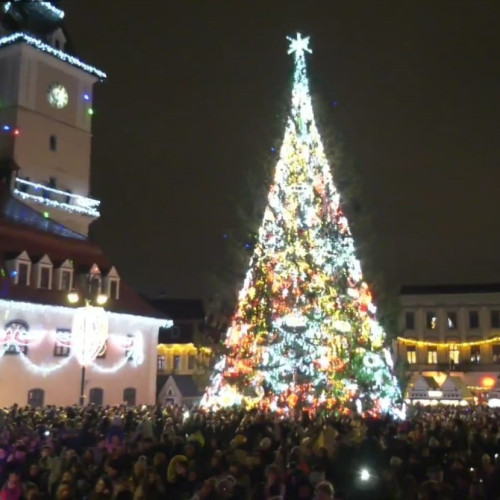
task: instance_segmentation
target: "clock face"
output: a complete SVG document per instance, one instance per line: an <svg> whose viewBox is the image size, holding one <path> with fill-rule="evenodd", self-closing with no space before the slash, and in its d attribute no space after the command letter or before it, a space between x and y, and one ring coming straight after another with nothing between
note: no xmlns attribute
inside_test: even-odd
<svg viewBox="0 0 500 500"><path fill-rule="evenodd" d="M57 109L61 109L67 106L69 100L69 96L67 91L65 87L61 84L55 83L50 86L48 92L48 96L47 96L49 104L53 107Z"/></svg>

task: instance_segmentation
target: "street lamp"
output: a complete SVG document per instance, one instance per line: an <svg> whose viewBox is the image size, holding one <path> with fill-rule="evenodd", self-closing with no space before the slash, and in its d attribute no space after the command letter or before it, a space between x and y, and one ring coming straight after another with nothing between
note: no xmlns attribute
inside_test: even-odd
<svg viewBox="0 0 500 500"><path fill-rule="evenodd" d="M108 335L109 328L107 315L103 307L108 299L107 295L99 293L91 294L90 292L87 297L83 297L84 306L76 309L73 317L72 332L72 347L74 355L81 366L81 373L79 405L84 407L85 401L85 387L86 367L93 363L96 358L102 351L105 346ZM67 296L68 302L73 305L80 303L82 299L77 291L73 290ZM94 302L96 306L92 305Z"/></svg>

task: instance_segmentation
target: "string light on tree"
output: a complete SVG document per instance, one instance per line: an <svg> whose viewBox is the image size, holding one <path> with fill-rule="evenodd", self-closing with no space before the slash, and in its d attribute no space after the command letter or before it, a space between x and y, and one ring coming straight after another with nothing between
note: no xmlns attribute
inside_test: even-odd
<svg viewBox="0 0 500 500"><path fill-rule="evenodd" d="M392 361L385 345L385 333L378 323L370 289L364 280L347 219L344 214L315 121L306 69L305 55L313 53L309 47L310 38L298 35L287 38L290 43L288 53L293 55L295 64L290 110L272 184L248 271L238 297L238 304L225 340L226 353L216 365L211 383L201 403L206 407L222 407L234 404L254 405L285 412L300 408L314 410L319 407L336 408L342 412L354 411L379 413L390 411L400 397L397 383L392 373Z"/></svg>

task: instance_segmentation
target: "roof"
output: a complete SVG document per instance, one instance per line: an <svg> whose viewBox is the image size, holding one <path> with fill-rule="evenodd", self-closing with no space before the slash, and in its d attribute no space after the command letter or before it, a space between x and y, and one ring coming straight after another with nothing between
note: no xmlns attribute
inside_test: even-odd
<svg viewBox="0 0 500 500"><path fill-rule="evenodd" d="M418 285L402 286L400 292L401 295L410 295L455 294L493 293L500 293L500 284L492 283L487 284L461 284L427 285Z"/></svg>
<svg viewBox="0 0 500 500"><path fill-rule="evenodd" d="M64 12L56 6L54 1L48 1L32 0L22 2L18 1L4 2L1 14L1 21L5 28L9 30L20 31L28 31L41 36L52 32L60 26L64 18Z"/></svg>
<svg viewBox="0 0 500 500"><path fill-rule="evenodd" d="M156 393L156 397L158 397L161 391L169 379L172 378L180 392L184 398L194 398L202 396L203 392L199 388L196 383L192 375L184 375L162 374L157 375Z"/></svg>
<svg viewBox="0 0 500 500"><path fill-rule="evenodd" d="M167 317L175 321L186 320L204 320L205 316L205 311L203 301L199 299L169 299L162 297L157 297L155 298L146 298L147 301L156 309L162 312Z"/></svg>
<svg viewBox="0 0 500 500"><path fill-rule="evenodd" d="M194 377L191 375L170 375L173 379L179 390L184 398L192 398L201 396L204 393L198 387L194 380Z"/></svg>
<svg viewBox="0 0 500 500"><path fill-rule="evenodd" d="M12 196L6 191L4 186L0 182L0 218L4 218L17 224L21 224L47 232L69 238L84 240L86 237L49 218L45 218L43 215Z"/></svg>
<svg viewBox="0 0 500 500"><path fill-rule="evenodd" d="M437 382L433 377L429 376L422 376L423 380L424 379L428 386L430 390L439 390L440 388Z"/></svg>
<svg viewBox="0 0 500 500"><path fill-rule="evenodd" d="M62 263L67 260L72 261L75 270L83 266L89 267L96 262L104 276L113 267L98 244L89 240L78 237L63 236L61 231L50 231L53 227L49 225L48 230L44 230L37 225L21 224L1 210L1 182L0 184L0 272L0 295L0 299L62 306L66 305L66 292L59 290L38 289L34 287L15 284L6 271L5 266L6 260L10 259L25 251L33 259L47 254L53 263ZM106 309L114 312L161 318L165 317L162 313L154 308L148 303L126 283L121 279L119 299L110 301Z"/></svg>
<svg viewBox="0 0 500 500"><path fill-rule="evenodd" d="M176 324L174 319L174 324L170 327L159 328L158 340L158 344L188 344L194 342L194 325L191 323L185 324L187 323Z"/></svg>
<svg viewBox="0 0 500 500"><path fill-rule="evenodd" d="M102 80L106 79L107 77L106 73L92 66L85 63L76 57L59 49L57 49L46 43L40 39L29 34L21 32L17 32L0 38L0 48L18 43L23 42L37 50L50 54L58 59L82 70Z"/></svg>
<svg viewBox="0 0 500 500"><path fill-rule="evenodd" d="M162 389L170 376L170 375L163 374L159 374L157 375L156 386L156 397L157 399Z"/></svg>

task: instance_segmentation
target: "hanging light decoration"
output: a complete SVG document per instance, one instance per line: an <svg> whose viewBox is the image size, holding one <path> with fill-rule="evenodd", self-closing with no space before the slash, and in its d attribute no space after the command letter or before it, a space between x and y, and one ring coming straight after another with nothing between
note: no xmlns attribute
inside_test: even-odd
<svg viewBox="0 0 500 500"><path fill-rule="evenodd" d="M105 348L108 337L109 329L107 314L103 308L87 305L87 306L76 309L73 320L72 329L72 333L73 337L72 344L74 354L81 366L87 366L91 365L103 350Z"/></svg>

